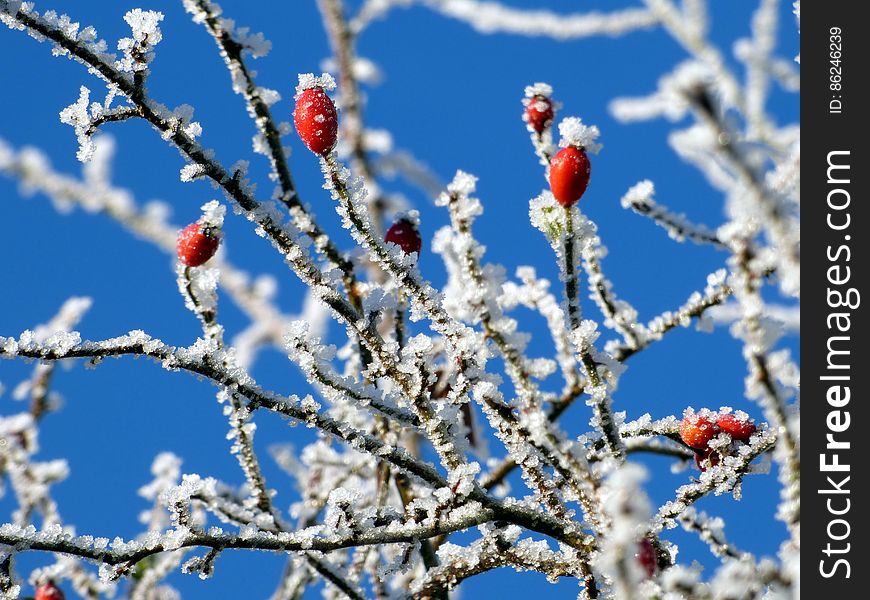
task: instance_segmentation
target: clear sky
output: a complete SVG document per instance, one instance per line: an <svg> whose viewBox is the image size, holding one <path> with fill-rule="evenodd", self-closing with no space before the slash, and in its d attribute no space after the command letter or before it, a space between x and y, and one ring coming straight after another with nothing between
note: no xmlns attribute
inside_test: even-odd
<svg viewBox="0 0 870 600"><path fill-rule="evenodd" d="M671 122L619 125L606 111L612 97L650 93L661 75L685 58L684 52L660 30L567 42L504 35L482 36L465 25L420 8L397 10L369 28L359 43L360 54L378 64L385 77L379 86L367 88L366 125L391 130L396 146L408 149L447 182L458 168L476 174L485 212L475 226L490 261L503 263L510 274L526 263L557 282L556 265L547 242L528 222L528 202L545 184L520 116L523 86L540 80L553 85L565 115L577 115L601 128L604 151L593 159L592 184L581 202L610 251L604 265L619 295L634 303L644 320L680 305L727 257L712 249L674 242L652 222L620 208L619 199L637 180L653 179L659 201L711 227L723 222L723 198L691 167L681 162L666 144ZM215 476L235 485L244 481L225 439L227 426L211 385L141 360L123 359L86 371L80 364L60 371L53 383L67 403L41 425L40 458L68 458L72 475L53 490L62 516L82 534L131 537L139 532L138 513L148 506L135 491L150 480L149 467L155 455L168 449L184 459L183 471ZM177 293L172 259L146 242L130 237L111 219L78 211L60 216L42 195L22 200L15 183L0 176L0 335L12 335L49 319L69 295L91 296L95 304L79 327L85 338L98 339L140 328L172 344L189 345L200 330ZM265 158L250 152L253 127L208 34L186 16L180 2L47 1L37 2L38 10L70 11L72 19L91 25L110 43L130 33L122 14L134 6L166 13L149 87L154 98L168 105L192 104L204 129L202 140L226 165L248 158L262 197L271 191ZM678 331L632 360L615 397L615 407L634 419L647 411L656 417L680 413L685 406L733 406L760 418L758 408L743 398L744 365L739 345L724 328L708 335L691 329ZM4 28L0 35L0 138L17 147L30 143L43 149L60 172L79 173L74 132L58 121L58 112L76 99L82 83L101 98L101 84L76 63L51 57L50 47ZM315 3L222 1L226 14L272 40L272 53L256 62L259 84L279 90L284 99L273 107L278 119L289 121L296 73L318 71L329 50ZM118 140L114 182L131 190L139 203L158 198L172 205L174 223L194 221L202 203L219 195L205 183L180 183L181 157L143 123L130 122L105 128ZM778 488L772 475L748 477L739 504L728 497L704 499L701 507L728 520L727 534L739 547L773 556L785 531L774 518ZM204 583L192 576L174 575L171 580L187 598L264 598L274 589L285 557L227 551L219 558L214 578ZM227 253L234 263L255 273L273 273L280 283L279 302L286 312L298 312L305 289L244 220L230 215L226 227ZM322 183L317 161L292 134L290 165L302 195L341 246L350 247ZM543 578L500 570L468 582L465 598L518 596L543 591L555 598L576 598L576 583L568 579L550 587ZM270 487L278 488L277 505L285 509L294 498L291 482L264 451L271 444L289 441L301 447L311 434L268 415L259 415L257 441ZM421 212L424 241L421 271L438 285L446 279L443 266L430 249L431 234L448 221L446 213L415 189L385 181L385 189L404 193ZM753 2L713 2L713 35L733 65L732 41L748 34ZM308 393L303 377L279 352L265 352L253 371L259 381L283 393ZM666 501L691 472L672 474L665 459L643 459L654 475L647 489L656 504ZM22 411L9 392L32 366L2 361L0 380L8 389L0 398L0 415ZM779 55L792 58L798 51L798 36L789 2L783 2ZM799 99L775 89L769 103L780 124L798 120ZM681 544L681 552L711 568L717 561L693 538L675 530L667 536ZM532 353L544 354L549 346L543 322L521 311L522 327L533 334ZM611 9L633 2L550 2L554 10ZM586 430L587 408L580 403L565 418L565 429L576 436ZM230 336L245 326L243 316L227 301L220 312ZM11 504L8 495L0 499L0 520L7 520ZM598 316L584 297L587 316ZM796 338L786 341L797 356Z"/></svg>

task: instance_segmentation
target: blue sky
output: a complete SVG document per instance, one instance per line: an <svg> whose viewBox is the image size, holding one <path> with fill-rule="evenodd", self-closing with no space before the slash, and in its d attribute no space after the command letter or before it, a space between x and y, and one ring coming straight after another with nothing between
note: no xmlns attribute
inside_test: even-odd
<svg viewBox="0 0 870 600"><path fill-rule="evenodd" d="M476 174L485 212L475 226L491 261L503 263L511 275L519 265L536 265L539 274L557 281L555 262L546 240L528 223L528 202L545 184L520 116L523 86L536 81L552 83L566 115L577 115L601 128L604 151L593 159L592 184L581 202L610 251L604 266L618 294L635 304L644 320L680 305L726 257L713 249L672 242L660 228L620 207L619 198L637 180L653 179L661 203L713 227L722 222L722 196L670 151L665 138L675 125L663 122L621 126L606 113L612 97L650 93L660 75L685 58L684 52L662 31L643 31L619 38L595 38L565 43L506 35L481 36L466 26L420 8L401 9L371 26L359 43L359 54L376 62L384 73L383 83L367 90L366 125L390 130L398 147L409 149L446 182L458 168ZM40 459L67 457L72 476L54 489L62 516L83 534L133 537L139 530L137 515L147 504L134 492L147 481L154 455L168 449L185 459L183 469L240 484L243 479L225 441L227 426L210 385L141 360L123 359L87 371L80 366L59 372L54 382L67 404L41 426ZM5 250L0 266L0 335L12 335L49 319L69 295L87 295L95 302L80 328L86 338L97 339L140 328L172 344L191 344L200 329L177 294L172 259L145 242L129 237L110 219L77 211L61 217L43 196L21 199L15 184L0 177L0 234ZM122 14L135 6L164 11L163 36L148 86L154 98L168 105L192 104L204 130L202 141L226 164L249 158L262 197L270 192L265 159L250 152L253 127L208 34L186 17L180 2L105 2L82 0L73 4L37 2L37 9L70 10L74 19L93 26L110 44L129 33ZM648 411L655 417L680 413L686 405L718 407L727 404L759 416L757 409L743 398L744 365L738 344L724 329L709 334L680 329L632 360L615 397L616 408L636 417ZM58 121L58 112L76 99L82 83L99 96L101 85L78 64L52 57L48 46L6 29L0 32L0 115L0 137L16 147L31 143L44 149L60 172L79 173L74 132ZM249 2L224 0L225 14L272 40L272 53L254 63L260 84L280 90L284 99L273 108L278 120L289 120L296 73L316 71L329 52L315 2ZM131 122L106 128L119 142L113 181L132 190L139 203L158 198L171 204L175 223L192 222L205 201L220 196L205 183L183 184L177 179L182 159L143 123ZM773 475L747 478L741 503L719 497L703 501L702 507L727 519L727 534L740 547L772 556L785 530L774 518L778 490ZM189 575L170 578L188 598L268 597L278 579L284 557L226 552L218 561L215 577L204 583ZM275 274L280 284L279 301L285 312L298 312L305 289L243 219L230 216L226 228L228 257L244 269ZM341 246L350 246L322 184L318 163L292 134L290 166L302 195ZM575 598L576 584L568 579L552 587L542 578L499 570L464 585L469 599L497 591L516 595L545 590L556 598ZM309 435L265 414L259 418L257 439L269 485L279 490L278 505L285 508L293 499L290 482L263 451L271 444L290 441L301 447ZM747 34L754 2L713 2L713 35L731 61L730 42ZM264 352L253 373L261 383L285 393L307 393L305 381L280 352ZM449 219L416 189L387 181L385 189L404 193L421 212L424 241ZM648 490L655 503L666 501L689 473L671 474L666 459L643 459L654 474ZM780 123L798 120L799 99L774 88L769 107ZM712 568L716 563L704 546L678 531L668 536L681 544L681 554ZM789 3L784 3L779 54L790 58L799 51ZM522 327L533 334L531 353L545 354L549 341L541 320L521 310ZM0 362L0 381L9 389L28 373L31 365ZM444 267L425 245L420 269L437 284L444 282ZM610 9L633 2L550 2L554 10ZM565 430L578 435L586 429L586 408L578 405L564 418ZM244 318L226 301L220 313L230 335L244 327ZM8 391L0 399L2 415L21 411ZM0 520L6 520L11 504L8 496L0 499ZM38 564L42 557L26 557L21 564ZM797 356L796 339L786 341ZM598 316L587 300L587 315Z"/></svg>

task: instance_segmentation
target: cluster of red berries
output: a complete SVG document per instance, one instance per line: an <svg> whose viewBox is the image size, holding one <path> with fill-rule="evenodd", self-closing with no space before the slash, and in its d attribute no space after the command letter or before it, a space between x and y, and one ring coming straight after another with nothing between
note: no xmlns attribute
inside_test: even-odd
<svg viewBox="0 0 870 600"><path fill-rule="evenodd" d="M52 582L48 581L37 588L36 593L35 600L65 600L65 595L63 591Z"/></svg>
<svg viewBox="0 0 870 600"><path fill-rule="evenodd" d="M318 155L325 156L331 152L337 142L338 126L338 114L334 103L322 86L315 85L301 91L297 96L293 117L296 130L300 138L309 150ZM585 192L590 179L591 165L584 147L569 146L559 151L551 160L549 178L552 193L558 202L566 208L574 205ZM524 119L532 130L540 135L552 124L555 114L554 104L550 98L541 94L537 94L526 101ZM407 219L399 219L390 227L385 236L385 241L398 244L406 254L419 253L422 245L420 235L414 223ZM210 255L206 249L208 245L198 236L197 241L203 248L202 255L208 255L199 264L208 260L217 248L216 241ZM182 258L180 238L179 243L179 257L190 266L197 266ZM199 260L200 252L191 252L194 263Z"/></svg>
<svg viewBox="0 0 870 600"><path fill-rule="evenodd" d="M585 149L577 146L567 146L555 154L550 161L549 181L552 193L559 204L567 209L577 203L587 189L591 174L591 164ZM530 129L540 136L552 123L555 115L553 100L541 94L537 94L524 101L526 107L524 115L524 120Z"/></svg>
<svg viewBox="0 0 870 600"><path fill-rule="evenodd" d="M748 442L757 429L753 421L744 413L734 413L729 410L723 410L716 412L706 409L696 412L691 409L687 409L679 428L680 438L686 445L695 450L695 461L701 472L720 463L720 453L709 447L709 442L720 433L727 433L733 441L744 443Z"/></svg>
<svg viewBox="0 0 870 600"><path fill-rule="evenodd" d="M338 126L338 114L334 103L321 86L316 86L305 89L298 94L293 115L296 130L300 138L307 148L317 155L326 156L331 152L337 142ZM399 245L406 254L419 253L422 247L422 239L414 222L406 218L401 218L392 224L385 234L384 240Z"/></svg>
<svg viewBox="0 0 870 600"><path fill-rule="evenodd" d="M182 229L177 238L177 255L179 260L188 267L199 267L215 255L220 243L220 232L214 227L198 222L194 222Z"/></svg>
<svg viewBox="0 0 870 600"><path fill-rule="evenodd" d="M316 85L303 90L298 94L293 115L296 130L300 138L309 150L318 155L325 156L331 152L337 142L338 126L338 114L334 103L323 88ZM591 165L584 147L569 146L559 151L551 160L549 178L552 193L558 202L566 208L574 205L585 192L590 179ZM524 119L532 130L540 135L552 124L555 114L553 101L545 95L537 94L527 101ZM385 236L385 241L398 244L406 254L419 253L423 242L415 225L408 219L399 219L390 227ZM194 265L181 258L185 264ZM182 257L180 245L178 257ZM212 256L208 255L200 264Z"/></svg>

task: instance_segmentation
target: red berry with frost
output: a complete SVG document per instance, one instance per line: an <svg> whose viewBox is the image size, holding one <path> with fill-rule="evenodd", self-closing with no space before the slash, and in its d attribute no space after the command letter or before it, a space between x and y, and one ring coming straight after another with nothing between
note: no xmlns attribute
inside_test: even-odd
<svg viewBox="0 0 870 600"><path fill-rule="evenodd" d="M310 150L316 154L324 156L329 153L336 144L338 128L338 117L334 103L322 87L313 87L303 90L297 97L295 109L293 114L295 127L302 141Z"/></svg>
<svg viewBox="0 0 870 600"><path fill-rule="evenodd" d="M35 600L65 600L65 593L52 582L48 582L38 587L36 591Z"/></svg>
<svg viewBox="0 0 870 600"><path fill-rule="evenodd" d="M220 243L220 236L218 231L213 227L199 223L191 223L179 233L177 241L177 251L178 259L184 264L191 267L200 266L210 259L216 252Z"/></svg>
<svg viewBox="0 0 870 600"><path fill-rule="evenodd" d="M558 203L566 208L575 204L586 191L590 179L591 165L585 150L572 146L560 150L551 160L549 179L551 190Z"/></svg>
<svg viewBox="0 0 870 600"><path fill-rule="evenodd" d="M739 415L732 413L723 413L718 416L717 420L717 424L720 430L730 435L732 439L737 441L748 442L753 433L756 431L756 426L748 417L743 414Z"/></svg>
<svg viewBox="0 0 870 600"><path fill-rule="evenodd" d="M638 562L643 568L649 577L653 577L657 571L658 565L656 550L652 542L647 538L642 538L638 544L635 556Z"/></svg>
<svg viewBox="0 0 870 600"><path fill-rule="evenodd" d="M406 254L419 253L422 246L422 239L416 226L410 219L400 219L391 225L384 238L386 242L391 242L399 245Z"/></svg>
<svg viewBox="0 0 870 600"><path fill-rule="evenodd" d="M702 450L706 449L710 440L717 434L717 427L715 422L704 413L695 413L690 410L685 413L679 429L680 436L683 442L690 447L695 449Z"/></svg>
<svg viewBox="0 0 870 600"><path fill-rule="evenodd" d="M708 449L697 451L695 454L695 462L700 471L704 472L709 468L717 466L720 462L720 455L717 451L707 448Z"/></svg>
<svg viewBox="0 0 870 600"><path fill-rule="evenodd" d="M527 101L524 119L527 123L536 133L541 134L550 124L554 117L554 110L552 101L544 95L536 95Z"/></svg>

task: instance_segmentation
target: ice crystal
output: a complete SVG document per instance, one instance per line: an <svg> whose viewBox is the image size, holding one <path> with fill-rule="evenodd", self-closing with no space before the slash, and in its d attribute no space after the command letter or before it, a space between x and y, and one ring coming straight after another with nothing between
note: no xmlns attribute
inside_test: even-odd
<svg viewBox="0 0 870 600"><path fill-rule="evenodd" d="M165 18L162 13L154 11L144 11L137 8L126 13L124 19L132 30L132 37L119 39L118 48L124 56L117 64L118 68L127 72L137 72L147 70L149 64L154 58L153 48L162 40L162 34L158 24Z"/></svg>
<svg viewBox="0 0 870 600"><path fill-rule="evenodd" d="M598 127L594 125L589 126L583 123L581 119L576 117L567 117L560 122L558 127L561 138L560 143L560 147L574 146L582 148L593 154L598 154L603 146L596 141L600 134Z"/></svg>
<svg viewBox="0 0 870 600"><path fill-rule="evenodd" d="M295 98L298 98L304 90L318 87L330 92L336 88L336 83L333 77L328 73L323 73L319 76L315 76L312 72L298 75L298 84L296 90Z"/></svg>

